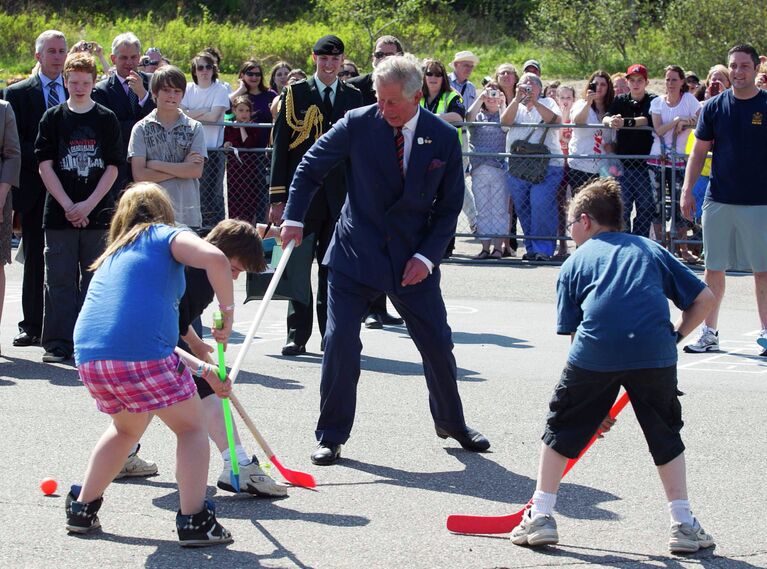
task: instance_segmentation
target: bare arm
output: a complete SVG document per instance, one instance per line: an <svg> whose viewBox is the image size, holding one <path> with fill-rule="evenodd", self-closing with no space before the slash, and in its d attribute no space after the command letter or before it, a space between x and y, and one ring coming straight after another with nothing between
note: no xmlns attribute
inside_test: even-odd
<svg viewBox="0 0 767 569"><path fill-rule="evenodd" d="M540 103L540 100L535 100L534 106L541 116L544 122L548 124L558 124L561 122L561 118L559 114Z"/></svg>
<svg viewBox="0 0 767 569"><path fill-rule="evenodd" d="M590 91L585 103L581 108L571 119L574 124L587 124L589 111L591 107L591 103L593 99L591 92Z"/></svg>
<svg viewBox="0 0 767 569"><path fill-rule="evenodd" d="M146 166L150 169L167 174L171 177L187 179L196 179L201 178L204 164L204 159L199 153L192 151L187 156L184 161L180 163L151 160L147 161Z"/></svg>
<svg viewBox="0 0 767 569"><path fill-rule="evenodd" d="M58 177L53 169L53 160L46 160L39 163L39 173L47 190L61 206L66 212L74 205L72 201L66 193Z"/></svg>
<svg viewBox="0 0 767 569"><path fill-rule="evenodd" d="M131 158L131 169L134 180L138 182L153 182L158 183L173 178L174 176L148 167L147 162L145 157L135 156Z"/></svg>
<svg viewBox="0 0 767 569"><path fill-rule="evenodd" d="M694 216L696 208L695 199L692 193L692 190L698 180L708 153L711 149L713 141L703 141L696 138L693 145L692 151L689 157L685 171L685 177L680 198L680 206L682 213L687 219L692 220Z"/></svg>
<svg viewBox="0 0 767 569"><path fill-rule="evenodd" d="M675 329L682 339L697 328L708 315L715 305L716 300L712 291L707 286L699 294L690 306L684 310L675 325Z"/></svg>
<svg viewBox="0 0 767 569"><path fill-rule="evenodd" d="M652 116L653 127L656 133L660 137L664 136L668 132L676 127L680 119L677 117L667 123L663 123L662 119L660 114L653 113Z"/></svg>
<svg viewBox="0 0 767 569"><path fill-rule="evenodd" d="M201 122L220 122L227 108L220 106L214 106L216 107L188 110L183 111L190 117Z"/></svg>
<svg viewBox="0 0 767 569"><path fill-rule="evenodd" d="M66 211L66 217L71 223L75 224L80 220L86 219L111 188L118 175L118 170L116 166L112 165L108 165L99 180L96 187L87 199L80 202L74 203L70 209Z"/></svg>
<svg viewBox="0 0 767 569"><path fill-rule="evenodd" d="M459 113L453 112L445 112L447 113L442 113L438 115L441 119L449 123L460 123L464 120Z"/></svg>

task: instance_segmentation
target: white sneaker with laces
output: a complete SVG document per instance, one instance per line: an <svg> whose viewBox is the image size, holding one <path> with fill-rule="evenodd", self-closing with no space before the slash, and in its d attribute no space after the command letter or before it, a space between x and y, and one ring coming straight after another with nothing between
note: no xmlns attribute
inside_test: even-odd
<svg viewBox="0 0 767 569"><path fill-rule="evenodd" d="M669 547L670 552L675 553L693 553L702 548L712 547L714 544L714 537L705 532L696 518L693 518L693 524L675 522L671 524Z"/></svg>
<svg viewBox="0 0 767 569"><path fill-rule="evenodd" d="M239 468L239 474L240 492L247 493L257 496L266 497L281 497L287 495L287 486L278 483L268 475L261 469L255 455L250 463ZM235 492L234 488L231 484L230 477L231 471L229 462L225 462L223 470L217 482L217 488L231 492Z"/></svg>
<svg viewBox="0 0 767 569"><path fill-rule="evenodd" d="M762 329L760 334L756 341L758 345L762 348L762 352L759 355L763 357L767 357L767 329Z"/></svg>
<svg viewBox="0 0 767 569"><path fill-rule="evenodd" d="M513 529L510 538L513 544L518 545L528 545L533 546L557 544L559 540L556 521L551 515L538 514L534 516L531 515L531 509L528 509L523 516L522 520L518 526Z"/></svg>
<svg viewBox="0 0 767 569"><path fill-rule="evenodd" d="M149 461L143 459L137 455L140 449L140 443L134 453L130 454L122 469L115 478L115 480L127 477L147 477L157 474L158 470L156 463Z"/></svg>
<svg viewBox="0 0 767 569"><path fill-rule="evenodd" d="M711 331L711 329L706 328L702 328L698 338L695 342L684 346L684 351L688 353L695 353L716 352L720 351L719 342L718 331Z"/></svg>

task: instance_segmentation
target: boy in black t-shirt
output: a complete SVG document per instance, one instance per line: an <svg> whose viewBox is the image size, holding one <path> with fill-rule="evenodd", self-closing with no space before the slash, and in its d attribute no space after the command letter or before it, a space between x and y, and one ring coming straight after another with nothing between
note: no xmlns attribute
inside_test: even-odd
<svg viewBox="0 0 767 569"><path fill-rule="evenodd" d="M650 103L657 95L645 91L649 81L646 67L640 64L634 64L628 67L626 76L630 89L630 93L616 97L602 120L604 126L618 130L616 155L648 155L652 148L653 138L651 130L625 130L623 128L651 126ZM624 208L624 230L633 234L648 237L652 220L656 212L656 206L646 157L622 160L624 171L620 179ZM635 204L637 211L632 230L631 213Z"/></svg>
<svg viewBox="0 0 767 569"><path fill-rule="evenodd" d="M41 119L35 150L41 177L47 190L43 220L45 236L45 290L42 341L44 362L62 362L71 358L73 350L73 328L92 275L88 268L103 251L114 205L114 198L109 191L117 176L117 167L123 162L120 126L114 112L92 101L91 94L96 76L95 60L89 53L77 52L67 57L62 75L70 96L66 102L48 109Z"/></svg>

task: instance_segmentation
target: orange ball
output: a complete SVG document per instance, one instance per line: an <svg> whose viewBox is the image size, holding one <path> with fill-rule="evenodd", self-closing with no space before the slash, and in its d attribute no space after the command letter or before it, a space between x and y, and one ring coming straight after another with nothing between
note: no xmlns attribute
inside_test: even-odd
<svg viewBox="0 0 767 569"><path fill-rule="evenodd" d="M56 480L52 478L48 477L43 479L40 483L40 488L42 492L46 495L50 495L54 494L57 488L58 484Z"/></svg>

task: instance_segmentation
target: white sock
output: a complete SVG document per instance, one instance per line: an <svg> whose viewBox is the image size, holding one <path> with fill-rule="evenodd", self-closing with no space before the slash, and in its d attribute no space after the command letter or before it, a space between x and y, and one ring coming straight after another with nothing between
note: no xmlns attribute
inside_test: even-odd
<svg viewBox="0 0 767 569"><path fill-rule="evenodd" d="M717 335L718 331L719 330L706 326L708 325L703 324L702 327L702 331L705 332L709 332L712 334Z"/></svg>
<svg viewBox="0 0 767 569"><path fill-rule="evenodd" d="M693 526L693 517L690 506L689 500L683 500L674 500L668 503L670 513L672 522L687 523Z"/></svg>
<svg viewBox="0 0 767 569"><path fill-rule="evenodd" d="M139 443L135 443L131 448L130 453L129 451L129 456L133 455L137 453L139 449Z"/></svg>
<svg viewBox="0 0 767 569"><path fill-rule="evenodd" d="M237 457L238 463L241 467L247 465L251 463L251 457L247 453L242 445L240 444L235 446L235 450ZM222 459L226 462L230 462L230 455L228 447L226 450L221 453Z"/></svg>
<svg viewBox="0 0 767 569"><path fill-rule="evenodd" d="M557 494L547 493L536 489L532 498L533 504L531 510L531 518L539 514L548 515L552 515L557 498Z"/></svg>

